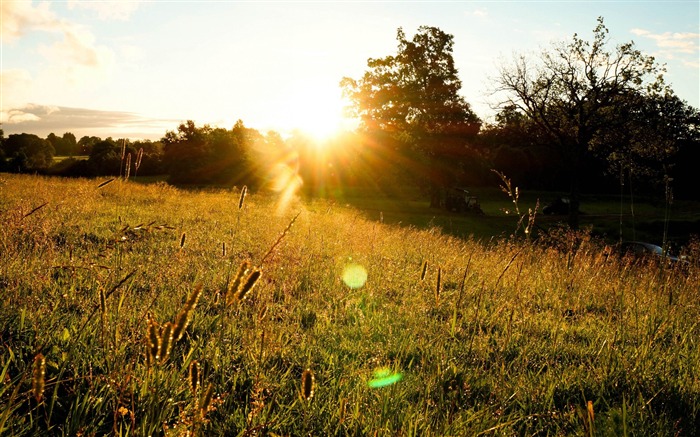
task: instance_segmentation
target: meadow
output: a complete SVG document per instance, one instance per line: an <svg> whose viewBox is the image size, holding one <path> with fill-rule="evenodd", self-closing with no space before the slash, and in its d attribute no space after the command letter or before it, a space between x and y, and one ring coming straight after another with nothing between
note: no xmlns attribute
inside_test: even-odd
<svg viewBox="0 0 700 437"><path fill-rule="evenodd" d="M618 257L589 233L555 232L534 242L522 236L487 240L454 237L429 223L424 227L368 219L363 212L339 202L290 200L281 204L275 194L246 194L240 189L181 190L162 183L142 184L120 180L62 179L0 173L0 435L124 436L187 435L436 435L615 435L624 436L695 435L700 427L700 269L693 263L683 269ZM697 261L698 244L688 249Z"/></svg>

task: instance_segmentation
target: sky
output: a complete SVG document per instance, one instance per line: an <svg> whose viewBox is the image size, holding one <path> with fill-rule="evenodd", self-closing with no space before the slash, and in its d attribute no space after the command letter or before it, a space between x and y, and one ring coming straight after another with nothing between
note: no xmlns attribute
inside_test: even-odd
<svg viewBox="0 0 700 437"><path fill-rule="evenodd" d="M16 1L0 0L1 45L0 62L0 122L5 134L28 132L44 137L50 133L122 138L157 140L186 120L230 129L239 118L247 127L286 134L298 129L319 137L353 124L342 116L344 103L339 82L344 77L359 78L367 68L367 59L396 54L396 31L400 26L410 39L420 25L435 26L454 36L454 58L463 85L461 93L480 117L488 122L494 115L493 79L498 69L519 54L533 56L555 42L569 40L574 33L590 40L598 16L604 17L612 45L634 41L636 47L667 66L666 79L678 96L696 108L700 106L700 3L696 1L432 1L428 2L334 1L256 1L118 0Z"/></svg>

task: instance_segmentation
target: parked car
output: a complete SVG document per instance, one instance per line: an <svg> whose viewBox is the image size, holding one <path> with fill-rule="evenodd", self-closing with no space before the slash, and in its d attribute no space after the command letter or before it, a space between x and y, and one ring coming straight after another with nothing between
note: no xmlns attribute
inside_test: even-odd
<svg viewBox="0 0 700 437"><path fill-rule="evenodd" d="M565 215L569 213L570 203L569 199L565 197L559 197L555 199L555 200L544 206L542 212L546 215Z"/></svg>
<svg viewBox="0 0 700 437"><path fill-rule="evenodd" d="M447 210L460 213L469 212L480 214L484 214L480 206L477 196L472 195L467 189L459 187L454 187L450 190L448 190L445 202L445 206Z"/></svg>
<svg viewBox="0 0 700 437"><path fill-rule="evenodd" d="M668 251L664 252L663 248L657 245L651 243L636 241L626 241L620 244L620 253L624 256L632 256L644 260L649 260L653 261L666 260L671 264L675 265L677 263L687 264L687 261L679 258L670 254Z"/></svg>

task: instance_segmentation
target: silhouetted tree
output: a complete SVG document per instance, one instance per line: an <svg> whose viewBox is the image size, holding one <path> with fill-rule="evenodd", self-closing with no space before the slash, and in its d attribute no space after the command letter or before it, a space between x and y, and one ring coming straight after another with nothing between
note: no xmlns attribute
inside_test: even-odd
<svg viewBox="0 0 700 437"><path fill-rule="evenodd" d="M51 144L54 149L55 153L58 155L64 155L63 151L62 142L62 138L55 135L54 133L50 133L47 137L46 140Z"/></svg>
<svg viewBox="0 0 700 437"><path fill-rule="evenodd" d="M50 166L52 162L54 154L54 150L52 146L48 141L37 136L37 135L23 133L21 134L11 134L2 144L3 151L6 157L9 161L8 168L9 171L39 171L44 170Z"/></svg>
<svg viewBox="0 0 700 437"><path fill-rule="evenodd" d="M132 142L130 146L134 150L134 154L132 158L132 165L136 164L138 155L140 150L143 150L142 159L138 171L138 175L144 176L151 175L158 175L166 173L163 162L164 147L161 141L142 140Z"/></svg>
<svg viewBox="0 0 700 437"><path fill-rule="evenodd" d="M622 96L633 92L654 94L662 89L661 68L655 63L653 57L645 55L636 49L633 42L621 44L612 51L607 48L608 30L600 17L591 42L584 40L575 34L570 42L557 43L533 60L520 55L511 65L502 66L496 80L496 91L506 95L501 106L514 106L524 113L539 126L562 156L570 178L570 202L569 225L574 228L578 227L580 187L583 164L596 137L618 123L616 108Z"/></svg>
<svg viewBox="0 0 700 437"><path fill-rule="evenodd" d="M46 138L51 144L54 148L56 155L61 156L70 156L74 155L77 151L77 144L75 136L69 132L65 132L62 137L59 137L53 133L50 133Z"/></svg>
<svg viewBox="0 0 700 437"><path fill-rule="evenodd" d="M480 122L466 101L459 94L461 85L453 59L453 36L435 27L421 26L412 40L408 40L400 27L397 32L398 47L396 55L368 60L368 70L359 81L345 77L341 82L345 95L351 100L355 115L359 116L364 130L369 133L386 132L404 144L413 146L417 153L404 155L422 160L429 189L431 206L439 206L441 198L441 187L449 182L445 172L463 153L465 137L474 137L479 129Z"/></svg>
<svg viewBox="0 0 700 437"><path fill-rule="evenodd" d="M261 180L261 171L255 167L260 161L251 155L252 149L264 143L265 139L258 131L248 128L239 120L231 130L220 128L213 128L208 125L198 127L190 120L179 125L177 132L169 131L161 141L164 147L164 162L170 177L170 181L175 183L220 184L228 185L245 184L252 188L258 186Z"/></svg>
<svg viewBox="0 0 700 437"><path fill-rule="evenodd" d="M62 137L64 147L66 148L65 155L72 156L78 153L78 149L77 142L76 138L74 134L70 132L65 132Z"/></svg>
<svg viewBox="0 0 700 437"><path fill-rule="evenodd" d="M122 148L123 144L122 140L116 141L110 137L93 145L88 161L90 167L90 171L94 173L90 176L105 175L111 175L116 176L120 175L122 164ZM133 153L133 148L127 151Z"/></svg>
<svg viewBox="0 0 700 437"><path fill-rule="evenodd" d="M246 127L239 119L231 130L220 128L213 129L208 136L210 147L208 159L208 171L213 182L224 185L249 185L249 188L257 185L253 178L253 161L251 155L251 148L254 141L261 137L258 131Z"/></svg>
<svg viewBox="0 0 700 437"><path fill-rule="evenodd" d="M677 162L677 153L683 145L700 141L700 112L680 99L669 90L662 94L650 94L630 93L621 97L616 108L618 122L593 141L594 150L607 158L610 170L616 174L624 173L659 182L672 174Z"/></svg>
<svg viewBox="0 0 700 437"><path fill-rule="evenodd" d="M92 151L93 146L103 140L99 137L93 136L83 136L78 142L78 153L81 155L90 155Z"/></svg>
<svg viewBox="0 0 700 437"><path fill-rule="evenodd" d="M205 166L209 152L207 137L212 128L208 125L198 128L191 119L186 122L179 125L177 131L168 131L161 141L164 145L164 161L170 177L170 181L176 183L197 183L208 182Z"/></svg>

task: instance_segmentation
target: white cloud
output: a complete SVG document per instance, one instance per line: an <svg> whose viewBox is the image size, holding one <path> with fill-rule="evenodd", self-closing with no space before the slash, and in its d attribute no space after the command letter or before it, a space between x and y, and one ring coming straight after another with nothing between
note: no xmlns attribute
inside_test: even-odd
<svg viewBox="0 0 700 437"><path fill-rule="evenodd" d="M13 96L26 90L31 86L32 82L31 74L27 70L21 69L5 69L0 72L0 90L2 90L2 98L3 104L13 100Z"/></svg>
<svg viewBox="0 0 700 437"><path fill-rule="evenodd" d="M94 37L88 32L83 32L78 29L68 29L64 32L62 41L58 41L50 45L39 45L38 52L46 58L56 63L62 64L67 63L75 63L86 66L91 66L95 67L99 66L99 59L98 52L94 44Z"/></svg>
<svg viewBox="0 0 700 437"><path fill-rule="evenodd" d="M24 106L12 108L2 114L3 129L6 135L25 132L35 134L44 137L51 133L73 132L76 136L91 135L104 136L106 131L109 136L120 137L158 139L169 129L173 129L180 120L146 117L135 113L120 111L105 111L82 108L29 104Z"/></svg>
<svg viewBox="0 0 700 437"><path fill-rule="evenodd" d="M31 75L27 70L19 69L7 69L0 72L0 123L7 123L11 115L8 108L16 107L25 103L24 97L28 91L32 89L33 79Z"/></svg>
<svg viewBox="0 0 700 437"><path fill-rule="evenodd" d="M49 10L50 3L42 2L33 7L32 2L11 0L1 2L2 11L2 38L8 41L14 41L30 31L40 31L52 33L59 33L63 35L63 41L56 42L52 45L39 47L39 52L51 61L65 63L66 61L87 67L100 68L105 66L112 58L111 51L104 47L96 47L94 35L86 28L76 23L61 19Z"/></svg>
<svg viewBox="0 0 700 437"><path fill-rule="evenodd" d="M671 53L688 54L697 54L699 50L698 45L698 39L700 38L700 34L688 32L665 32L660 34L656 34L644 29L635 28L630 31L635 35L640 36L654 40L659 48Z"/></svg>
<svg viewBox="0 0 700 437"><path fill-rule="evenodd" d="M96 12L99 19L104 20L128 20L132 13L138 9L140 1L136 0L124 0L120 1L108 0L104 1L86 0L69 0L67 5L69 9L79 8Z"/></svg>
<svg viewBox="0 0 700 437"><path fill-rule="evenodd" d="M115 55L112 49L97 43L94 35L87 27L60 17L50 10L51 2L34 3L27 1L2 1L2 30L3 42L18 40L31 33L45 33L51 37L48 41L27 49L38 54L47 60L40 69L4 69L1 74L2 78L2 120L9 120L10 116L19 117L18 113L9 113L7 108L20 106L32 101L44 101L55 102L60 100L52 98L61 93L70 93L80 89L84 90L101 83L109 76L115 64Z"/></svg>
<svg viewBox="0 0 700 437"><path fill-rule="evenodd" d="M478 17L484 17L488 16L488 12L486 8L477 8L471 12L471 15Z"/></svg>
<svg viewBox="0 0 700 437"><path fill-rule="evenodd" d="M60 109L53 106L45 106L29 104L22 107L16 108L12 108L7 111L3 110L0 115L0 121L4 124L13 125L24 123L40 121L43 116L47 116L56 112Z"/></svg>
<svg viewBox="0 0 700 437"><path fill-rule="evenodd" d="M690 60L692 61L686 60L682 60L681 62L684 66L696 69L699 69L700 67L700 61L696 60Z"/></svg>
<svg viewBox="0 0 700 437"><path fill-rule="evenodd" d="M31 2L26 1L8 0L4 0L0 2L0 13L2 17L0 25L1 34L4 41L11 42L17 39L28 31L37 30L51 31L56 30L60 27L61 23L49 9L50 4L46 2L39 3L37 6L33 6Z"/></svg>

